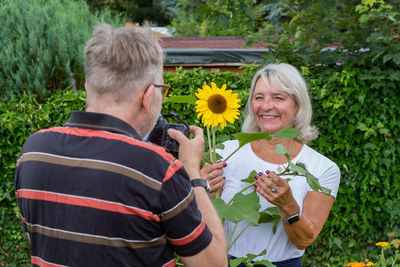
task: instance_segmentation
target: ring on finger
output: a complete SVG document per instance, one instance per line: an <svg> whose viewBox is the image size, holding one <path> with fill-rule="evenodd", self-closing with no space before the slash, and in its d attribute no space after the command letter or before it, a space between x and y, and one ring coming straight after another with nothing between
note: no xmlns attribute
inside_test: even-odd
<svg viewBox="0 0 400 267"><path fill-rule="evenodd" d="M276 191L276 188L272 188L271 191L273 193L277 192Z"/></svg>
<svg viewBox="0 0 400 267"><path fill-rule="evenodd" d="M212 174L212 172L211 173L210 171L209 176L212 180L214 178Z"/></svg>

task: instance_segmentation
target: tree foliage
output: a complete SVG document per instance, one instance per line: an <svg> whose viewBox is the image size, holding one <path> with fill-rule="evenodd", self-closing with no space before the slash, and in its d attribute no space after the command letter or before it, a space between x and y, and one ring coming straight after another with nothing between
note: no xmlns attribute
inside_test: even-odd
<svg viewBox="0 0 400 267"><path fill-rule="evenodd" d="M273 8L269 9L269 14L274 16L269 17L257 33L249 33L250 40L254 42L259 41L265 41L275 45L269 47L268 60L280 59L293 63L334 65L338 63L356 65L369 65L373 64L398 67L400 63L400 56L398 52L400 48L399 42L400 34L400 2L393 0L386 1L376 0L351 0L319 1L307 0L303 1L291 0L286 0L271 4L265 5Z"/></svg>
<svg viewBox="0 0 400 267"><path fill-rule="evenodd" d="M396 0L336 0L332 1L314 0L287 0L259 1L247 0L243 1L231 0L176 0L176 6L168 8L174 15L171 25L175 28L175 33L179 36L213 36L226 35L245 36L249 37L250 43L262 41L269 44L265 60L269 62L277 60L284 61L297 65L321 64L328 65L345 64L360 65L382 65L396 67L400 65L399 45L400 33L400 2Z"/></svg>
<svg viewBox="0 0 400 267"><path fill-rule="evenodd" d="M65 0L13 0L0 3L0 19L2 23L0 30L0 100L7 100L14 97L21 97L23 92L34 93L43 99L49 96L52 91L69 87L83 88L84 80L83 66L84 62L83 48L87 40L91 35L94 25L99 22L105 22L113 24L119 24L118 19L112 19L110 14L106 11L94 15L90 13L87 4L81 1Z"/></svg>
<svg viewBox="0 0 400 267"><path fill-rule="evenodd" d="M85 0L90 7L92 11L98 12L108 8L114 15L123 15L129 22L142 24L147 21L153 24L161 25L163 26L169 23L169 19L170 19L162 5L162 0L120 0Z"/></svg>
<svg viewBox="0 0 400 267"><path fill-rule="evenodd" d="M235 35L241 36L256 30L256 23L261 15L261 6L254 0L243 0L241 1L233 0L177 0L174 7L169 6L168 9L173 15L171 23L172 28L177 36L212 36Z"/></svg>

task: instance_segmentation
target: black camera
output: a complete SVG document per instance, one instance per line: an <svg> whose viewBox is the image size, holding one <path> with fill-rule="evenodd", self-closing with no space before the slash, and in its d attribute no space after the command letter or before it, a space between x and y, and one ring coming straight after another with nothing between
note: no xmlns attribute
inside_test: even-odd
<svg viewBox="0 0 400 267"><path fill-rule="evenodd" d="M168 136L167 130L171 128L178 130L184 134L185 136L189 138L189 125L184 121L180 117L178 113L170 112L172 113L162 115L160 114L154 127L147 137L147 140L153 143L161 146L165 148L167 152L174 154L174 156L177 156L179 149L179 144L173 139ZM166 119L171 117L175 118L179 123L169 123Z"/></svg>

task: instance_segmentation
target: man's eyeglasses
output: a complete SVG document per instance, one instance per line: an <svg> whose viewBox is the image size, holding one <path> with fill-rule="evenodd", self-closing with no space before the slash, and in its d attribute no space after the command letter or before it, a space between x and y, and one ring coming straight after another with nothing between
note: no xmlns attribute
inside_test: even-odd
<svg viewBox="0 0 400 267"><path fill-rule="evenodd" d="M165 84L161 85L153 84L154 87L158 87L162 89L161 90L162 100L164 100L167 95L170 88L170 85ZM143 99L144 93L143 91L140 97L140 99Z"/></svg>
<svg viewBox="0 0 400 267"><path fill-rule="evenodd" d="M153 84L154 87L158 87L161 88L162 99L163 101L166 97L170 88L170 85L165 84L161 85Z"/></svg>

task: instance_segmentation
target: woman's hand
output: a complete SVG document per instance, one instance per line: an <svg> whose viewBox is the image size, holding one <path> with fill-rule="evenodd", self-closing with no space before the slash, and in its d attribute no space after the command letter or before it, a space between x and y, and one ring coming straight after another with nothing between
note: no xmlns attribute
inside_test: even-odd
<svg viewBox="0 0 400 267"><path fill-rule="evenodd" d="M221 161L214 164L209 164L207 163L201 168L200 173L203 179L207 179L209 181L210 187L210 192L213 193L217 191L222 189L225 183L225 178L223 175L223 170L227 165L226 163Z"/></svg>
<svg viewBox="0 0 400 267"><path fill-rule="evenodd" d="M257 176L255 176L256 181L255 188L257 192L271 203L278 207L282 216L287 217L291 216L299 212L300 208L293 196L289 185L286 180L281 178L273 172L266 171L266 174L261 173Z"/></svg>

